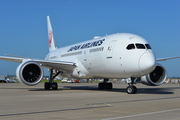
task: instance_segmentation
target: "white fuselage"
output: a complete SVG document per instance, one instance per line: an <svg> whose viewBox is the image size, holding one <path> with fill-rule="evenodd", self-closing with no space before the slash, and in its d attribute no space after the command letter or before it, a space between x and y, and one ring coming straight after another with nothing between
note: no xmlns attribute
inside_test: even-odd
<svg viewBox="0 0 180 120"><path fill-rule="evenodd" d="M84 78L120 78L135 77L139 77L147 74L151 72L155 69L156 65L156 60L154 54L147 41L141 37L134 34L124 33L116 33L118 34L114 34L102 37L97 38L84 42L65 47L55 50L51 52L46 56L46 60L67 61L76 63L76 69L75 67L73 71L68 71L64 72L63 76L65 77Z"/></svg>

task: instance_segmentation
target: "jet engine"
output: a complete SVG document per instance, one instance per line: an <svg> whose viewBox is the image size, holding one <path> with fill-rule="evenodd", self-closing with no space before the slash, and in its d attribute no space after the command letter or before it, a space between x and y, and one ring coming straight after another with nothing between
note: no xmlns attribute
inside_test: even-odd
<svg viewBox="0 0 180 120"><path fill-rule="evenodd" d="M156 68L150 73L146 75L141 77L140 80L141 83L149 86L157 86L163 84L163 83L166 79L167 75L166 69L161 65L160 64L156 64Z"/></svg>
<svg viewBox="0 0 180 120"><path fill-rule="evenodd" d="M28 85L32 86L37 84L42 80L44 72L43 74L43 71L42 66L38 63L34 61L28 61L21 63L18 67L16 71L16 75L18 79L20 82L25 84Z"/></svg>

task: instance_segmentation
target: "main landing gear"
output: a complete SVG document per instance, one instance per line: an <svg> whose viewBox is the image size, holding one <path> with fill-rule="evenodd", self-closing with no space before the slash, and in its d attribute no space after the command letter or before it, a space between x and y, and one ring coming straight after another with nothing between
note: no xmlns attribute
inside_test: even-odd
<svg viewBox="0 0 180 120"><path fill-rule="evenodd" d="M129 86L126 88L126 92L129 94L135 94L137 92L137 88L134 86L133 86L135 78L131 78L131 83L128 83Z"/></svg>
<svg viewBox="0 0 180 120"><path fill-rule="evenodd" d="M50 70L49 82L47 82L44 84L44 88L47 90L49 90L51 87L53 90L57 90L58 88L58 84L55 82L53 82L54 78L62 72L58 71L53 77L53 69Z"/></svg>
<svg viewBox="0 0 180 120"><path fill-rule="evenodd" d="M105 90L103 89L110 90L111 90L113 86L112 87L112 83L110 83L106 82L110 79L103 79L105 80L101 83L99 83L98 88L101 90Z"/></svg>

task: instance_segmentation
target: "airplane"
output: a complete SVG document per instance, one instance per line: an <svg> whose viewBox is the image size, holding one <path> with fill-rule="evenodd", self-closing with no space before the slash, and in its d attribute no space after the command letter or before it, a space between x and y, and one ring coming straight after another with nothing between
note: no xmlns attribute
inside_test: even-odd
<svg viewBox="0 0 180 120"><path fill-rule="evenodd" d="M17 62L21 64L17 67L16 74L17 77L20 82L30 86L36 85L42 80L44 72L43 71L43 67L49 69L50 73L49 78L49 82L44 83L44 88L47 90L51 89L58 90L58 84L53 81L56 76L69 78L82 79L103 79L103 81L97 85L100 90L111 90L113 87L112 83L108 82L109 79L123 79L130 78L130 82L126 90L128 94L134 94L137 92L137 88L134 86L135 80L145 85L152 86L157 86L162 84L166 80L167 74L166 69L162 65L156 62L172 59L180 58L180 57L173 57L157 59L156 58L152 49L147 41L143 38L137 35L129 33L119 33L108 35L102 37L96 36L91 40L71 45L57 49L54 37L52 27L49 16L47 16L48 35L49 41L49 53L46 55L45 60L35 59L17 56L0 56L1 61L2 60Z"/></svg>

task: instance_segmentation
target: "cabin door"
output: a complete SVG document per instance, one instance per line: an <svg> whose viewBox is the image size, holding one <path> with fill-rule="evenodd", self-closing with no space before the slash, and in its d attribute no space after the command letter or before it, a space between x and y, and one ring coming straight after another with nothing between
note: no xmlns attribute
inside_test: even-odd
<svg viewBox="0 0 180 120"><path fill-rule="evenodd" d="M107 52L106 56L107 54L107 58L112 58L113 54L113 50L115 45L117 41L118 40L114 40L110 42L108 46Z"/></svg>

